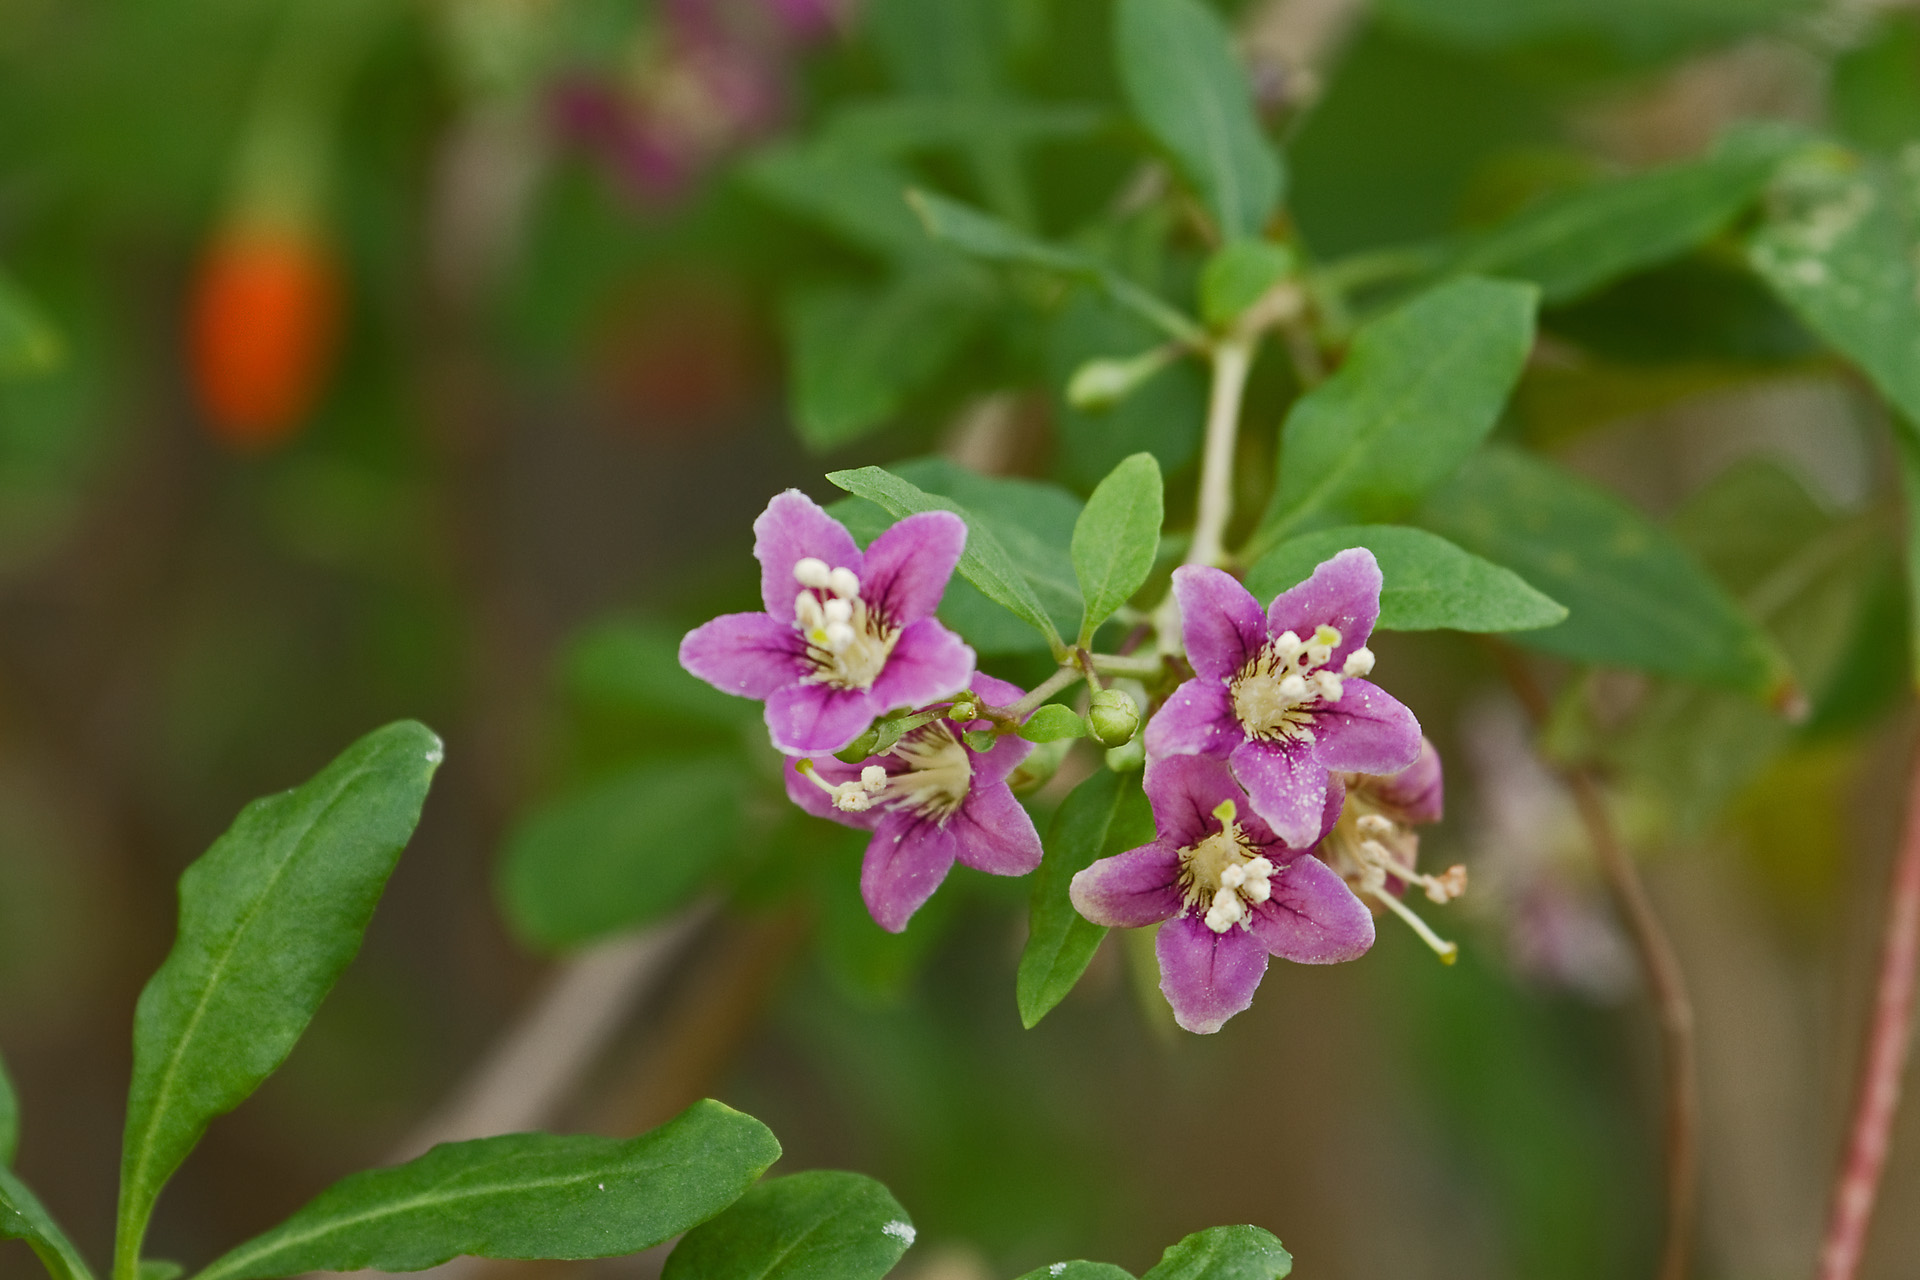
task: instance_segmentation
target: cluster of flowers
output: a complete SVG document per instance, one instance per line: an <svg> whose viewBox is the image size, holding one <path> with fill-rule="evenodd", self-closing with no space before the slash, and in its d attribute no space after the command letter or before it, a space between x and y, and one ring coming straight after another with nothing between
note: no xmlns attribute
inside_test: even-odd
<svg viewBox="0 0 1920 1280"><path fill-rule="evenodd" d="M1436 877L1417 871L1415 825L1438 819L1442 801L1441 763L1410 711L1365 678L1374 663L1366 644L1377 617L1381 574L1370 551L1348 549L1264 609L1238 581L1216 568L1182 567L1173 580L1193 672L1147 724L1145 781L1158 836L1151 844L1096 862L1073 879L1072 903L1089 921L1113 927L1156 926L1162 988L1183 1028L1210 1033L1248 1005L1271 957L1325 964L1359 957L1374 941L1373 903L1401 914L1446 958L1453 953L1399 899L1409 884L1444 902L1465 888L1460 867ZM688 634L679 654L686 669L725 692L763 700L773 745L795 760L786 777L789 796L809 812L874 832L863 863L862 894L876 922L897 933L958 862L993 874L1022 875L1039 866L1042 843L1007 779L1033 747L1013 733L1002 709L1021 700L1021 689L977 671L973 651L932 616L965 547L965 522L943 511L904 518L862 551L845 528L800 492L778 495L754 525L765 612L720 616ZM904 708L920 712L886 749L852 764L840 757L879 717Z"/></svg>

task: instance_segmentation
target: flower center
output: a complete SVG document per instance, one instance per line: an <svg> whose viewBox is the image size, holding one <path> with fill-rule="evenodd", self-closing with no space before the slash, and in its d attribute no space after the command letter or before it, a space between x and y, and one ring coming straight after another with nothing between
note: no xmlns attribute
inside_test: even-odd
<svg viewBox="0 0 1920 1280"><path fill-rule="evenodd" d="M796 767L832 797L835 807L844 812L863 812L876 806L908 811L919 817L943 824L960 808L970 790L973 770L969 751L946 724L937 720L905 734L884 758L899 761L904 767L894 772L879 763L866 764L858 779L831 785L816 774L811 761L801 761Z"/></svg>
<svg viewBox="0 0 1920 1280"><path fill-rule="evenodd" d="M1178 885L1189 911L1204 911L1205 924L1216 933L1225 933L1236 924L1246 925L1253 908L1271 897L1270 879L1276 869L1238 825L1235 802L1226 799L1213 812L1222 829L1181 850Z"/></svg>
<svg viewBox="0 0 1920 1280"><path fill-rule="evenodd" d="M1343 640L1338 628L1322 624L1306 641L1290 630L1270 641L1228 682L1236 717L1250 737L1270 741L1286 738L1313 743L1312 712L1320 704L1340 701L1343 679L1366 675L1373 667L1373 654L1363 646L1347 656L1339 673L1326 668L1333 652Z"/></svg>
<svg viewBox="0 0 1920 1280"><path fill-rule="evenodd" d="M1320 846L1328 861L1358 895L1381 904L1400 916L1446 963L1452 963L1458 953L1456 944L1442 939L1388 887L1389 878L1421 886L1430 901L1443 904L1466 892L1467 868L1456 864L1437 876L1417 871L1418 837L1408 826L1379 812L1365 799L1363 784L1350 782L1347 802L1333 830Z"/></svg>
<svg viewBox="0 0 1920 1280"><path fill-rule="evenodd" d="M860 580L850 569L829 567L816 557L804 557L794 566L794 576L803 588L796 596L794 626L805 636L814 670L804 678L807 683L820 683L843 689L869 689L881 673L900 633L878 610L872 609L860 596Z"/></svg>

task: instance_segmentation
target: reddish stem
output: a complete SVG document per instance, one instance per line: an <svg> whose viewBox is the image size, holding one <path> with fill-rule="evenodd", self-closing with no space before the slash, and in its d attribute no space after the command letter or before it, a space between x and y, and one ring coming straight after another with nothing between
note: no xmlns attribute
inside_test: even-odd
<svg viewBox="0 0 1920 1280"><path fill-rule="evenodd" d="M1920 960L1920 762L1917 758L1909 792L1906 828L1892 879L1873 1013L1849 1138L1837 1179L1819 1266L1819 1280L1853 1280L1860 1261L1890 1143L1911 1036L1917 965Z"/></svg>

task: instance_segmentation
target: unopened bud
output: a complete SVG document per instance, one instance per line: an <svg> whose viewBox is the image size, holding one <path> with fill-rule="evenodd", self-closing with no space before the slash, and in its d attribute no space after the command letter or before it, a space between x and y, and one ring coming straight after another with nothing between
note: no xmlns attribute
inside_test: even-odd
<svg viewBox="0 0 1920 1280"><path fill-rule="evenodd" d="M1071 377L1066 390L1066 398L1071 406L1082 411L1096 411L1110 409L1128 396L1178 353L1178 347L1161 347L1130 358L1097 357L1081 364Z"/></svg>
<svg viewBox="0 0 1920 1280"><path fill-rule="evenodd" d="M1092 737L1104 747L1118 748L1132 741L1139 728L1140 714L1138 705L1127 692L1117 689L1107 689L1094 693L1087 717Z"/></svg>

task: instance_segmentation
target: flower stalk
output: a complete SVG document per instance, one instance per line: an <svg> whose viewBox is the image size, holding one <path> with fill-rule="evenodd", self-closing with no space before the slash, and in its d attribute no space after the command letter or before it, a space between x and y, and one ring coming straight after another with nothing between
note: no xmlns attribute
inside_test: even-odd
<svg viewBox="0 0 1920 1280"><path fill-rule="evenodd" d="M1818 1280L1853 1280L1860 1262L1889 1148L1911 1042L1917 968L1920 964L1920 761L1917 757L1910 787L1906 825L1888 896L1887 917L1871 1022L1847 1144L1835 1184L1829 1220L1819 1260Z"/></svg>
<svg viewBox="0 0 1920 1280"><path fill-rule="evenodd" d="M1233 469L1240 412L1257 334L1237 332L1218 340L1211 349L1213 370L1196 519L1186 564L1215 566L1224 559L1224 534L1231 514Z"/></svg>

